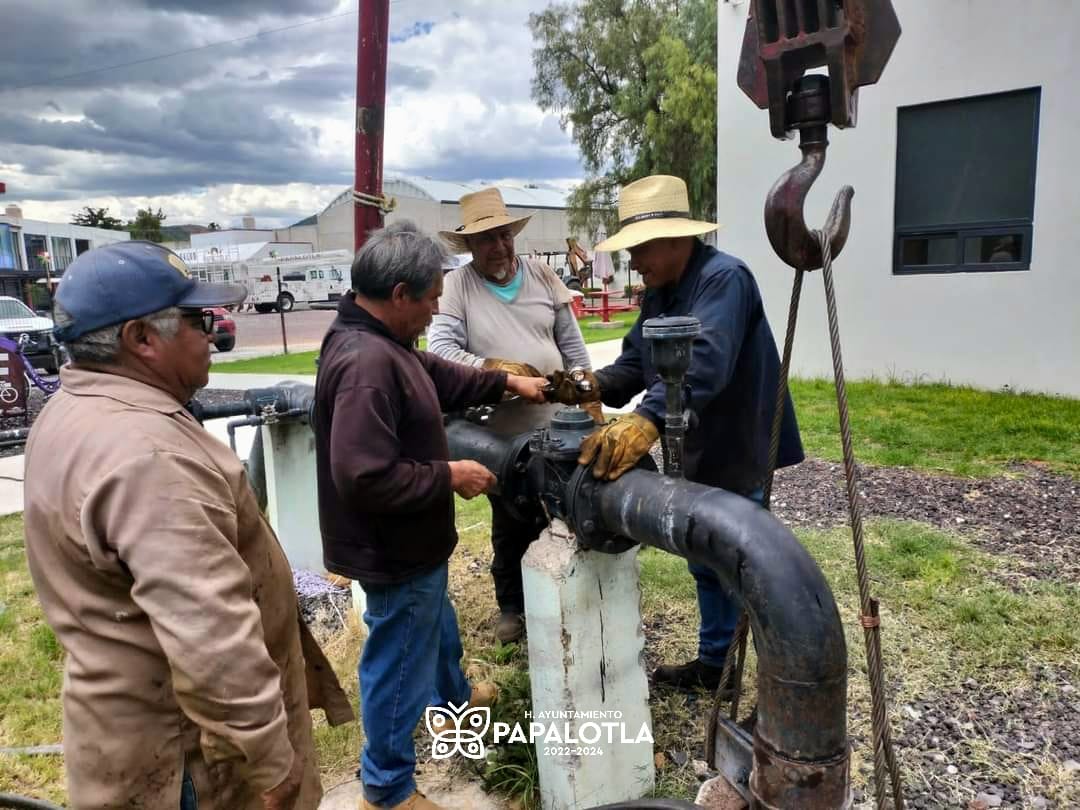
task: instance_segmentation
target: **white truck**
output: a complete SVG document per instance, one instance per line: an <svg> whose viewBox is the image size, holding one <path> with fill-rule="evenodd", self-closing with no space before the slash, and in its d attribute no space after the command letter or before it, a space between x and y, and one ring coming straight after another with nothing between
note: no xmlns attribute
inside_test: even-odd
<svg viewBox="0 0 1080 810"><path fill-rule="evenodd" d="M352 255L348 250L338 250L261 259L247 264L245 278L238 278L250 291L244 304L253 305L257 312L264 313L279 310L289 313L297 303L310 303L336 300L349 289L349 277ZM279 271L281 284L279 293L278 280Z"/></svg>

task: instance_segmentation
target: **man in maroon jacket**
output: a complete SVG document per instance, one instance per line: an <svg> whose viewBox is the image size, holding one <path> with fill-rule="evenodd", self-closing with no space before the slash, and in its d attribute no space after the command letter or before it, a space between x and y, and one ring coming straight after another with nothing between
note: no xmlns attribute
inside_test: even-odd
<svg viewBox="0 0 1080 810"><path fill-rule="evenodd" d="M521 377L459 365L412 347L437 311L442 287L443 248L409 222L400 222L371 235L352 264L352 291L340 300L337 317L323 341L316 391L315 429L320 519L326 569L359 582L366 592L368 636L360 659L359 674L365 743L358 775L364 783L361 809L380 807L425 810L438 807L416 792L413 732L428 704L489 705L496 695L493 684L470 685L459 665L463 653L456 616L447 594L447 561L457 541L454 519L454 493L470 499L490 489L495 475L475 461L450 461L442 414L473 404L498 402L506 391L541 404L546 379Z"/></svg>

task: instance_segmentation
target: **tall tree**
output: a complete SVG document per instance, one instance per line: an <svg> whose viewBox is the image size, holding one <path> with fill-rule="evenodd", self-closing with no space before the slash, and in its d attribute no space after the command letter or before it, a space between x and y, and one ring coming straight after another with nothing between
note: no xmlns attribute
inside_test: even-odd
<svg viewBox="0 0 1080 810"><path fill-rule="evenodd" d="M162 223L167 217L160 207L155 213L152 208L144 209L139 209L135 219L127 224L127 228L130 232L133 239L140 239L155 242L163 242Z"/></svg>
<svg viewBox="0 0 1080 810"><path fill-rule="evenodd" d="M124 230L124 225L121 220L108 214L108 207L95 208L88 206L84 206L82 211L74 214L71 220L72 224L114 230Z"/></svg>
<svg viewBox="0 0 1080 810"><path fill-rule="evenodd" d="M570 197L570 225L595 234L601 225L611 234L618 227L614 209L618 187L648 174L673 174L687 181L693 217L713 218L716 204L716 0L584 0L578 3L558 3L529 18L534 39L532 96L542 109L559 113L563 130L570 129L588 175Z"/></svg>

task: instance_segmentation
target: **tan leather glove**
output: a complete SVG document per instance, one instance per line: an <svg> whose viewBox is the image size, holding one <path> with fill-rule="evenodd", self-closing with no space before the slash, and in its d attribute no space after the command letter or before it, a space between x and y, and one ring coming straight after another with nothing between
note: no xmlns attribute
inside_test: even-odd
<svg viewBox="0 0 1080 810"><path fill-rule="evenodd" d="M511 375L526 377L541 377L543 376L538 369L526 363L524 363L496 358L488 358L483 361L483 368L490 370L501 370L506 372Z"/></svg>
<svg viewBox="0 0 1080 810"><path fill-rule="evenodd" d="M589 435L582 443L578 463L584 465L596 460L593 470L594 477L614 480L632 468L650 449L659 436L659 432L650 420L636 413L632 413L613 421Z"/></svg>
<svg viewBox="0 0 1080 810"><path fill-rule="evenodd" d="M552 387L552 392L548 395L551 400L569 405L574 405L594 402L599 403L601 398L600 386L598 380L592 372L581 368L576 368L569 371L558 370L546 376ZM581 391L583 382L589 390Z"/></svg>

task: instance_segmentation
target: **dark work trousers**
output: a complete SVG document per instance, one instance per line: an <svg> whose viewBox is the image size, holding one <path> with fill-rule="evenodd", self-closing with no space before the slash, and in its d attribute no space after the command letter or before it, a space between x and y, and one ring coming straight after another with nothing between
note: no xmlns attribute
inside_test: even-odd
<svg viewBox="0 0 1080 810"><path fill-rule="evenodd" d="M531 522L520 522L508 511L501 498L489 495L492 510L491 533L493 552L491 570L498 605L501 613L524 613L524 600L521 567L521 560L529 545L539 536L540 527Z"/></svg>

